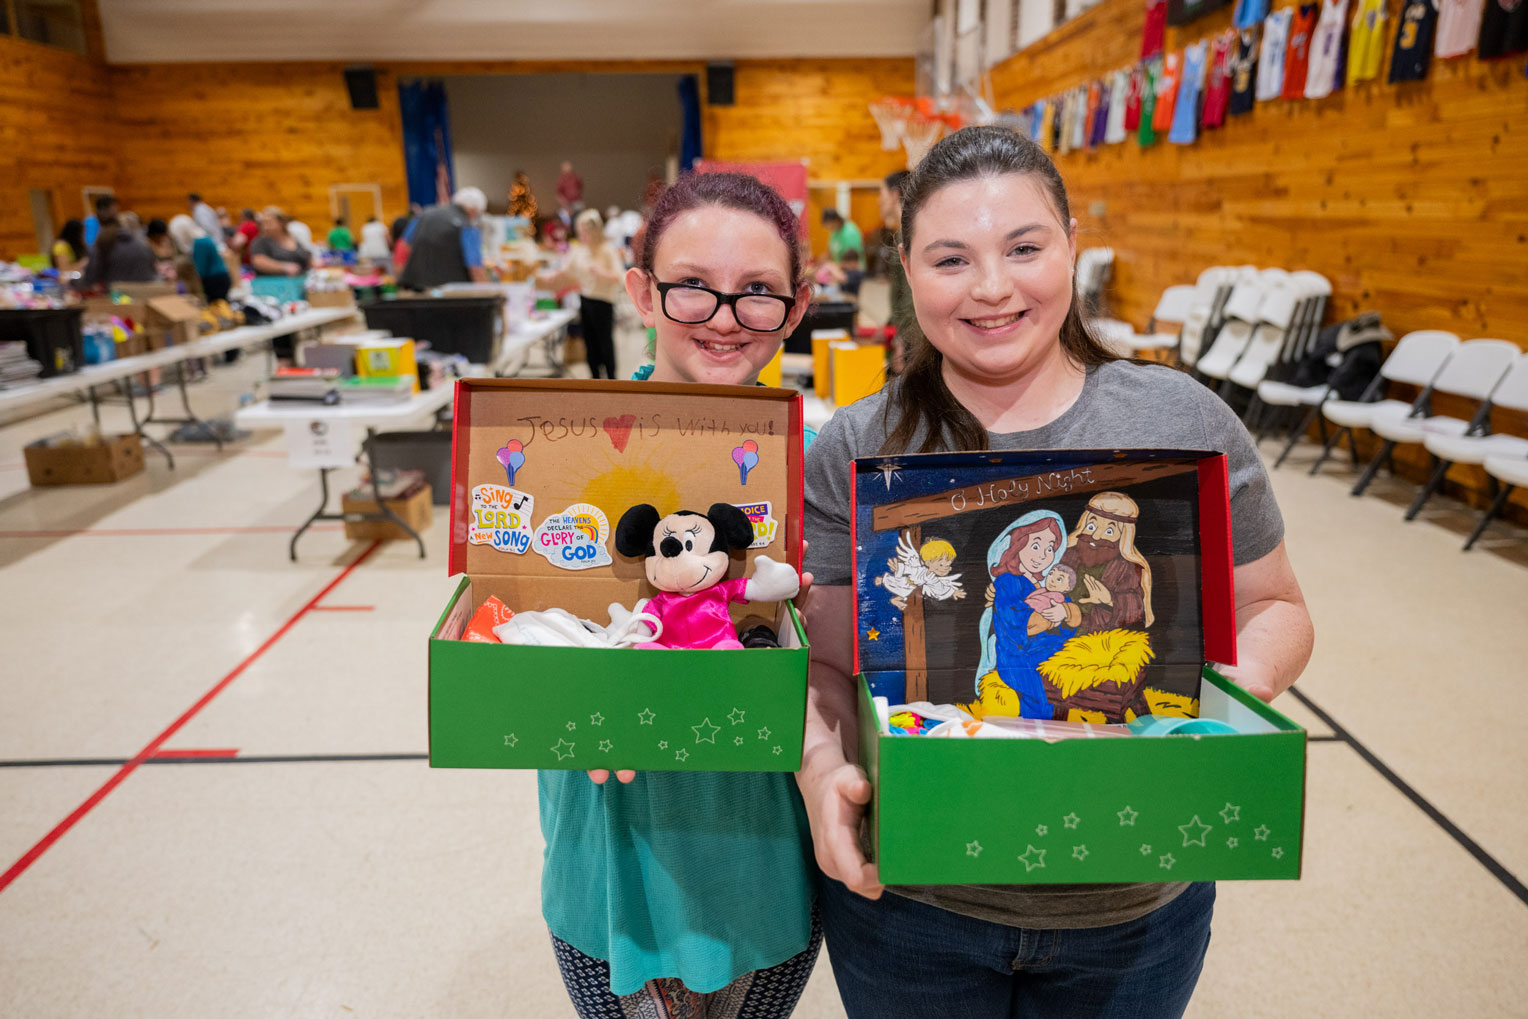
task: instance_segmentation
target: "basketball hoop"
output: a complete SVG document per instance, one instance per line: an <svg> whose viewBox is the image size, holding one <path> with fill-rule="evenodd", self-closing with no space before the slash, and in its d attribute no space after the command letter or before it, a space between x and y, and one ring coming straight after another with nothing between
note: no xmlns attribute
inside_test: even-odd
<svg viewBox="0 0 1528 1019"><path fill-rule="evenodd" d="M943 119L913 115L906 120L902 128L902 143L907 155L907 168L913 169L938 141L942 135L946 125Z"/></svg>
<svg viewBox="0 0 1528 1019"><path fill-rule="evenodd" d="M881 133L882 150L891 151L901 147L904 126L913 109L912 101L904 98L887 96L869 104L870 111Z"/></svg>

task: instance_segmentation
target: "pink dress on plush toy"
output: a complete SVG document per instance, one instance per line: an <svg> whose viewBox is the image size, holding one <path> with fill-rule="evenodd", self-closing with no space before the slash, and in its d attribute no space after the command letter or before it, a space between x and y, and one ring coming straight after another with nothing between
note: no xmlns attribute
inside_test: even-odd
<svg viewBox="0 0 1528 1019"><path fill-rule="evenodd" d="M659 618L663 624L662 643L649 642L636 645L641 648L715 649L723 648L742 649L728 606L732 602L748 602L744 595L748 582L746 577L720 583L692 595L662 591L649 600L643 610Z"/></svg>

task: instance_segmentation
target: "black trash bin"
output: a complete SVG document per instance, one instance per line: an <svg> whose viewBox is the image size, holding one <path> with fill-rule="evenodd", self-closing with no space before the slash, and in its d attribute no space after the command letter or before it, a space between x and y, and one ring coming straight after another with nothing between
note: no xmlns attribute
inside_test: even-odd
<svg viewBox="0 0 1528 1019"><path fill-rule="evenodd" d="M83 307L72 307L59 309L0 309L0 341L20 341L26 343L27 355L42 364L41 378L73 372L84 365L82 324Z"/></svg>
<svg viewBox="0 0 1528 1019"><path fill-rule="evenodd" d="M811 332L820 329L844 329L853 337L858 306L851 302L839 302L819 301L813 303L797 328L787 338L784 345L785 352L811 354Z"/></svg>
<svg viewBox="0 0 1528 1019"><path fill-rule="evenodd" d="M364 302L359 305L369 328L387 330L395 336L429 342L431 348L439 352L461 354L474 364L492 364L497 354L501 337L503 299L498 295L475 296L401 297Z"/></svg>

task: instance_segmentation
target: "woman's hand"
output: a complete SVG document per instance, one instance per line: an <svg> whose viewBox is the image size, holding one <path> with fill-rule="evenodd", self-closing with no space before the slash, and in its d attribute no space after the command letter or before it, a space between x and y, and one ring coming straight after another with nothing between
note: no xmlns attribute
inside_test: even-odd
<svg viewBox="0 0 1528 1019"><path fill-rule="evenodd" d="M845 884L850 890L870 899L878 899L883 892L876 866L866 860L859 843L859 827L872 792L863 770L856 765L845 763L822 776L816 783L803 784L802 793L808 813L816 860L823 873Z"/></svg>
<svg viewBox="0 0 1528 1019"><path fill-rule="evenodd" d="M1066 608L1064 602L1049 606L1039 613L1043 618L1052 624L1062 624L1066 619Z"/></svg>
<svg viewBox="0 0 1528 1019"><path fill-rule="evenodd" d="M597 785L602 785L607 781L611 773L606 769L596 769L588 771L589 778ZM632 782L636 774L635 770L616 770L615 775L619 783L626 784Z"/></svg>
<svg viewBox="0 0 1528 1019"><path fill-rule="evenodd" d="M986 587L985 598L985 603L988 608L994 607L995 601L995 584L990 582Z"/></svg>

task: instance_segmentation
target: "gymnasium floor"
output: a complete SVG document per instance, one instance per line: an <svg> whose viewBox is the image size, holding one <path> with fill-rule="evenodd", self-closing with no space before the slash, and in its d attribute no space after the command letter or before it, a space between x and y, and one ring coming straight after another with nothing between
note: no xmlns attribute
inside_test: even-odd
<svg viewBox="0 0 1528 1019"><path fill-rule="evenodd" d="M351 545L334 524L315 526L289 564L285 542L316 501L314 477L286 466L281 436L264 432L218 456L210 447L178 446L175 472L151 453L146 473L112 487L29 490L20 456L26 440L89 418L78 406L0 429L0 607L6 650L0 675L0 942L0 1014L7 1016L571 1016L539 915L540 838L532 773L429 770L425 763L425 637L447 596L445 515L438 510L422 562L411 544ZM1528 995L1528 746L1521 729L1528 712L1528 534L1500 526L1470 555L1458 550L1473 513L1442 499L1414 525L1400 521L1409 486L1383 479L1364 499L1350 499L1345 464L1307 478L1308 449L1274 475L1291 553L1317 622L1317 653L1298 690L1277 705L1311 731L1303 881L1221 885L1212 946L1190 1016L1523 1016ZM226 414L264 365L259 358L220 370L192 391L203 414ZM824 956L796 1014L804 1019L842 1016Z"/></svg>

